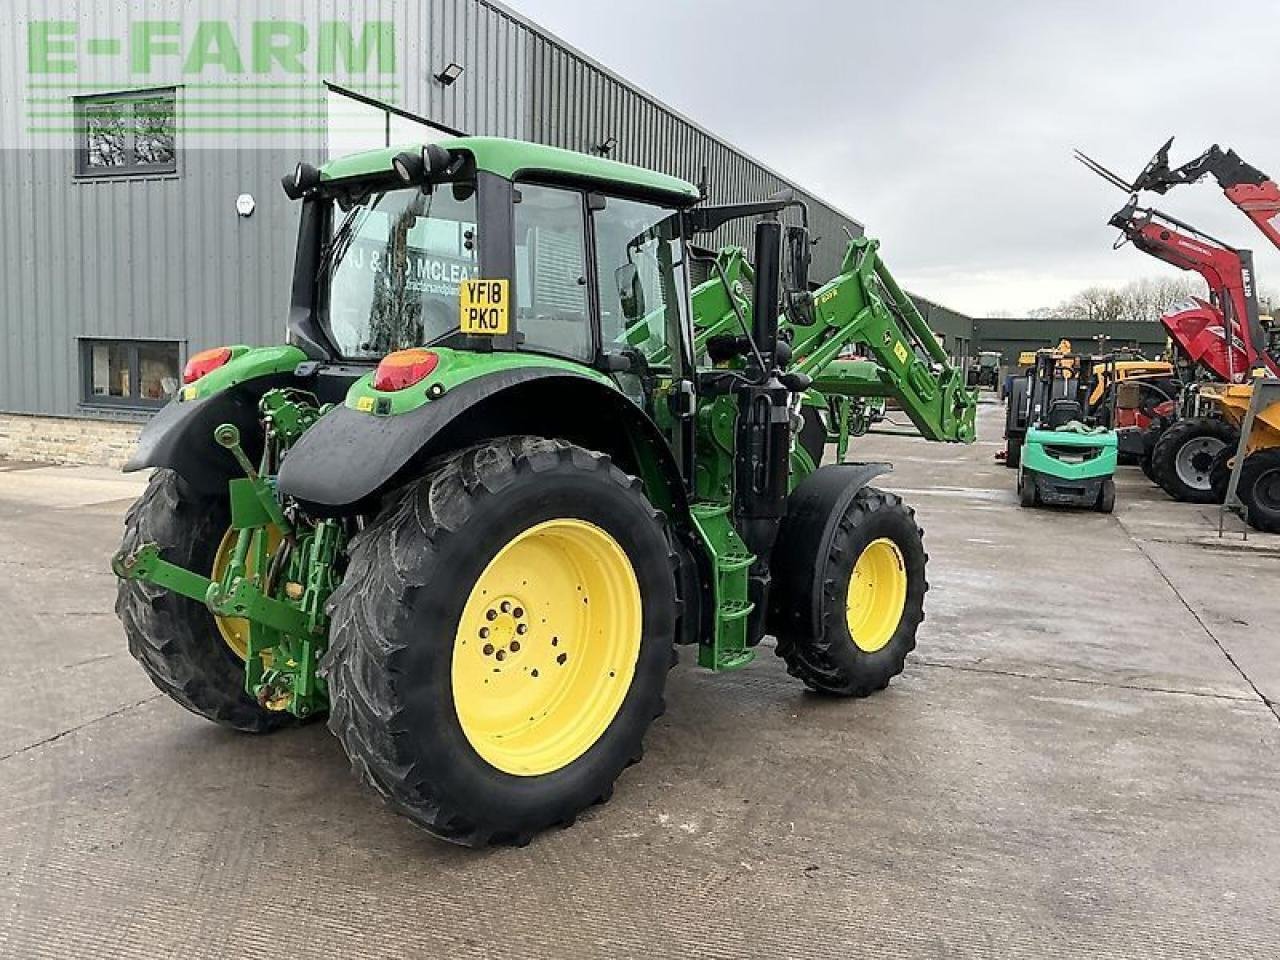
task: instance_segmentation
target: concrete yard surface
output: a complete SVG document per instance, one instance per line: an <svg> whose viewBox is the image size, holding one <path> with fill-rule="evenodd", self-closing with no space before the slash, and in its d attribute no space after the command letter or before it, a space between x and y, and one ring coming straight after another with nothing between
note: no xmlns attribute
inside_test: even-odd
<svg viewBox="0 0 1280 960"><path fill-rule="evenodd" d="M859 457L897 463L881 484L916 506L930 556L927 619L903 677L869 700L843 701L808 695L767 647L748 669L719 677L696 669L689 649L669 680L667 713L651 729L643 762L624 773L611 802L522 849L458 850L425 837L358 784L323 722L258 739L221 731L159 695L130 656L112 607L116 588L108 566L126 509L145 481L99 469L0 463L0 958L411 957L1276 958L1280 942L1280 536L1217 537L1217 508L1173 503L1132 468L1122 468L1116 514L1020 509L1011 472L998 464L1000 408L982 405L979 442L967 448L878 435L859 442Z"/></svg>

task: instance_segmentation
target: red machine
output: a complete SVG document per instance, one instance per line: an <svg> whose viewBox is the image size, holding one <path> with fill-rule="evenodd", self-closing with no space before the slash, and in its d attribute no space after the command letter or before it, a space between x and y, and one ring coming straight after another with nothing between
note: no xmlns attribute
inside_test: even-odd
<svg viewBox="0 0 1280 960"><path fill-rule="evenodd" d="M1172 170L1167 161L1172 139L1161 148L1131 184L1077 151L1077 157L1095 172L1130 194L1128 202L1108 221L1123 232L1117 246L1129 241L1146 254L1204 277L1211 297L1174 304L1160 319L1174 345L1183 383L1207 379L1228 384L1243 384L1260 365L1274 376L1280 376L1280 363L1269 352L1258 309L1251 252L1231 246L1159 210L1138 205L1138 192L1146 189L1158 193L1213 173L1229 196L1280 247L1280 189L1260 172L1216 147L1185 166ZM1196 416L1197 390L1183 390L1180 410L1165 404L1143 437L1145 472L1176 500L1205 503L1220 500L1230 454L1238 438L1236 427L1217 416Z"/></svg>
<svg viewBox="0 0 1280 960"><path fill-rule="evenodd" d="M1223 188L1226 196L1248 216L1276 246L1280 249L1280 187L1259 170L1243 162L1233 151L1223 151L1216 145L1189 163L1173 170L1167 162L1172 139L1165 143L1131 184L1078 151L1076 156L1092 170L1131 195L1128 203L1108 221L1140 250L1174 266L1200 274L1208 284L1212 301L1198 299L1173 305L1161 320L1183 358L1194 366L1198 365L1220 382L1242 383L1259 364L1274 376L1280 376L1280 362L1267 351L1266 334L1260 323L1251 252L1233 247L1157 209L1139 207L1137 194L1144 189L1162 195L1174 186L1195 182L1212 173Z"/></svg>

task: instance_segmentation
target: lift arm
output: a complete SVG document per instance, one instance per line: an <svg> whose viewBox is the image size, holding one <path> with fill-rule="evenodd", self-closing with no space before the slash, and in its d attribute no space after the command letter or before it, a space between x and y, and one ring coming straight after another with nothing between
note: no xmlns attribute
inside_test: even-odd
<svg viewBox="0 0 1280 960"><path fill-rule="evenodd" d="M964 372L955 368L909 296L902 290L878 255L879 241L863 237L850 241L839 274L813 293L813 325L792 324L793 368L814 378L814 387L823 393L841 396L887 396L896 400L924 437L933 441L972 442L977 397L965 387ZM875 363L837 361L840 353L850 345L862 346Z"/></svg>
<svg viewBox="0 0 1280 960"><path fill-rule="evenodd" d="M1149 191L1162 195L1175 186L1194 183L1212 175L1229 201L1246 215L1274 246L1280 249L1280 187L1267 174L1247 163L1233 150L1225 150L1216 143L1194 159L1176 168L1169 168L1168 151L1173 142L1172 137L1157 153L1132 186L1132 192Z"/></svg>
<svg viewBox="0 0 1280 960"><path fill-rule="evenodd" d="M952 364L909 296L900 288L878 255L879 241L866 238L851 239L838 275L812 293L811 323L796 322L796 317L783 317L780 324L784 339L790 340L791 358L788 369L813 377L813 388L825 396L856 398L894 398L924 437L933 441L972 442L977 398L964 386L964 374ZM750 329L750 308L744 289L755 277L740 248L725 248L716 256L710 279L694 289L695 349L699 356L719 338L743 335ZM840 359L848 348L861 346L870 359Z"/></svg>

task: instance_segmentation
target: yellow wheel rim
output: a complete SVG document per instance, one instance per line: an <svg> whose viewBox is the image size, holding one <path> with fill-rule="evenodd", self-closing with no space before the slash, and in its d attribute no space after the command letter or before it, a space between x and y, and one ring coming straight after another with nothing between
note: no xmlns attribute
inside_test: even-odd
<svg viewBox="0 0 1280 960"><path fill-rule="evenodd" d="M453 652L451 678L455 710L468 742L487 763L508 774L533 777L563 768L585 753L604 733L619 710L632 682L640 647L642 624L640 589L632 564L621 546L605 530L580 519L557 519L534 525L507 543L487 566L471 590L459 622Z"/></svg>
<svg viewBox="0 0 1280 960"><path fill-rule="evenodd" d="M856 646L864 652L873 653L887 645L896 631L905 608L908 581L904 558L898 546L888 538L879 538L868 544L856 561L848 586L846 615L849 632Z"/></svg>
<svg viewBox="0 0 1280 960"><path fill-rule="evenodd" d="M242 660L247 659L249 632L249 624L247 619L215 616L215 623L220 634L231 650ZM215 582L221 580L232 560L239 531L234 528L229 528L222 538L215 556L210 576ZM281 540L280 532L272 525L268 529L268 552L273 555ZM256 564L251 546L246 562L246 575L252 577L256 571Z"/></svg>

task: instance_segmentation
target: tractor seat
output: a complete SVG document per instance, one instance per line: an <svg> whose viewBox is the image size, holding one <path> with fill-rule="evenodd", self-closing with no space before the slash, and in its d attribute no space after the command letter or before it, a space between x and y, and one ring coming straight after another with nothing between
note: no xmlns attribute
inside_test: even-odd
<svg viewBox="0 0 1280 960"><path fill-rule="evenodd" d="M1055 430L1073 421L1083 420L1083 411L1080 403L1072 399L1057 399L1052 402L1048 414L1048 427Z"/></svg>

